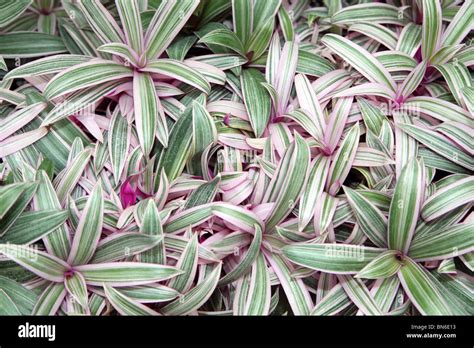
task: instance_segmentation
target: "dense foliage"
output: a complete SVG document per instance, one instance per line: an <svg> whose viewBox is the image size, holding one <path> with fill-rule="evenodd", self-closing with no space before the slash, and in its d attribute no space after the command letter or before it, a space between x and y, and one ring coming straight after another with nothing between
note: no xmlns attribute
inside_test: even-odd
<svg viewBox="0 0 474 348"><path fill-rule="evenodd" d="M107 0L2 0L0 8L0 314L75 315L472 315L474 248L474 156L473 133L474 121L473 46L474 10L473 0L389 0L385 3L344 0Z"/></svg>

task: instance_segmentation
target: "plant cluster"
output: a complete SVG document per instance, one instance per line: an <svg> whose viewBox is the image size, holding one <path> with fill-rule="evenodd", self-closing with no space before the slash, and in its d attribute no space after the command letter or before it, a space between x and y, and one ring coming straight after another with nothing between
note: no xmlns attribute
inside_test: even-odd
<svg viewBox="0 0 474 348"><path fill-rule="evenodd" d="M0 315L472 315L474 251L474 167L473 0L389 0L385 3L347 0L20 0L0 3Z"/></svg>

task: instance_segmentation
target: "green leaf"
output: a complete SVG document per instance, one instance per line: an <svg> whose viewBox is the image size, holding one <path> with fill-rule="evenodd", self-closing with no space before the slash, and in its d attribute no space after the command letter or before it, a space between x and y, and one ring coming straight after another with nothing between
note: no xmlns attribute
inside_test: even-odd
<svg viewBox="0 0 474 348"><path fill-rule="evenodd" d="M292 19L287 11L284 6L280 6L279 10L278 11L278 16L280 24L284 37L286 41L294 41L294 36L295 34Z"/></svg>
<svg viewBox="0 0 474 348"><path fill-rule="evenodd" d="M250 61L254 61L258 59L266 50L270 42L272 35L274 27L274 18L270 18L265 22L266 23L251 35L249 42L245 46L245 52L247 52L247 56Z"/></svg>
<svg viewBox="0 0 474 348"><path fill-rule="evenodd" d="M133 94L135 113L135 123L139 141L144 154L147 158L151 151L156 135L165 148L168 144L168 130L163 110L160 111L159 102L151 75L146 73L135 72L133 79Z"/></svg>
<svg viewBox="0 0 474 348"><path fill-rule="evenodd" d="M168 47L166 51L170 59L174 59L179 61L183 61L191 48L193 47L197 40L197 38L195 35L191 35L180 38L176 40Z"/></svg>
<svg viewBox="0 0 474 348"><path fill-rule="evenodd" d="M221 271L222 266L221 262L212 269L204 279L189 291L161 309L161 313L168 315L185 315L199 308L209 299L217 285Z"/></svg>
<svg viewBox="0 0 474 348"><path fill-rule="evenodd" d="M414 92L421 82L425 74L428 62L424 61L419 64L416 68L412 70L400 87L397 93L400 97L406 98Z"/></svg>
<svg viewBox="0 0 474 348"><path fill-rule="evenodd" d="M311 170L309 174L308 182L301 196L299 205L298 228L301 232L303 230L313 217L317 201L323 191L329 170L329 158L325 156L319 155L313 161Z"/></svg>
<svg viewBox="0 0 474 348"><path fill-rule="evenodd" d="M142 68L142 71L164 75L178 80L188 84L202 91L206 94L210 92L210 85L209 83L200 72L179 61L171 59L160 59L158 60L154 60L147 63L146 67Z"/></svg>
<svg viewBox="0 0 474 348"><path fill-rule="evenodd" d="M340 284L336 284L316 305L312 311L310 315L321 316L325 316L334 315L338 313L348 307L352 302L347 295L344 289Z"/></svg>
<svg viewBox="0 0 474 348"><path fill-rule="evenodd" d="M187 292L191 287L196 274L197 269L198 265L198 235L194 233L187 244L176 265L177 268L181 269L184 273L179 275L168 282L167 286L172 288L181 293Z"/></svg>
<svg viewBox="0 0 474 348"><path fill-rule="evenodd" d="M140 233L148 235L155 237L163 237L163 229L162 224L158 210L154 201L150 199L143 214L142 223L140 227ZM141 262L162 264L166 264L166 256L164 244L164 240L160 240L154 247L141 253L139 257Z"/></svg>
<svg viewBox="0 0 474 348"><path fill-rule="evenodd" d="M97 49L100 52L109 53L116 56L124 59L125 61L124 65L126 66L130 63L136 66L140 64L139 58L136 52L131 49L130 47L125 44L121 43L110 43L99 46Z"/></svg>
<svg viewBox="0 0 474 348"><path fill-rule="evenodd" d="M440 290L434 281L434 277L426 270L411 259L406 257L403 261L404 264L398 273L401 282L404 289L414 306L424 315L452 315L451 311Z"/></svg>
<svg viewBox="0 0 474 348"><path fill-rule="evenodd" d="M8 211L15 203L19 198L19 197L25 190L28 185L24 183L16 183L0 187L0 218L4 219L3 218Z"/></svg>
<svg viewBox="0 0 474 348"><path fill-rule="evenodd" d="M317 122L312 114L301 109L293 111L284 116L293 120L299 124L306 131L313 137L314 141L318 143L318 146L323 147L319 139L322 139L322 134L318 127ZM265 87L272 88L270 84L266 84ZM275 92L276 101L276 90Z"/></svg>
<svg viewBox="0 0 474 348"><path fill-rule="evenodd" d="M304 75L298 74L295 78L295 88L298 99L300 106L304 111L308 112L311 117L313 121L314 131L309 133L317 140L322 141L326 128L326 123L324 114L321 106L314 90L308 78Z"/></svg>
<svg viewBox="0 0 474 348"><path fill-rule="evenodd" d="M474 155L474 143L470 141L470 132L472 128L459 122L455 122L451 121L452 122L445 122L435 127L437 128L435 129L451 139L456 145L460 147L467 152L472 155Z"/></svg>
<svg viewBox="0 0 474 348"><path fill-rule="evenodd" d="M235 286L235 290L233 304L233 308L232 312L234 316L239 316L243 315L246 305L246 301L250 288L250 275L249 273L238 279Z"/></svg>
<svg viewBox="0 0 474 348"><path fill-rule="evenodd" d="M451 46L446 46L442 47L434 53L430 60L431 65L434 66L439 66L443 64L445 64L456 56L457 56L459 51L463 48L463 45L449 45ZM458 67L460 68L463 66L459 65Z"/></svg>
<svg viewBox="0 0 474 348"><path fill-rule="evenodd" d="M408 124L398 124L399 127L406 133L433 151L439 154L452 162L470 170L474 170L474 159L454 145L453 145L451 141L443 135L437 132L417 126Z"/></svg>
<svg viewBox="0 0 474 348"><path fill-rule="evenodd" d="M191 156L190 151L190 145L192 141L192 120L193 122L192 108L188 107L173 126L170 133L168 147L163 151L161 153L158 166L158 170L163 168L170 182L172 182L180 175L184 168L188 159Z"/></svg>
<svg viewBox="0 0 474 348"><path fill-rule="evenodd" d="M38 24L38 31L41 32L50 34L54 35L56 30L56 25L57 17L55 13L51 13L47 14L41 14L39 15ZM52 11L54 7L54 3L50 6L46 5L46 6L43 5L46 10Z"/></svg>
<svg viewBox="0 0 474 348"><path fill-rule="evenodd" d="M391 30L387 28L382 25L374 23L357 23L352 25L348 29L348 31L355 31L367 36L368 37L375 40L391 50L395 50L397 43L397 35Z"/></svg>
<svg viewBox="0 0 474 348"><path fill-rule="evenodd" d="M44 170L47 175L50 179L52 179L54 175L54 163L49 158L45 158L41 163L39 167L38 166L38 171Z"/></svg>
<svg viewBox="0 0 474 348"><path fill-rule="evenodd" d="M333 109L333 113L329 116L329 121L325 129L323 141L324 149L327 153L333 153L340 141L341 137L344 132L345 125L347 122L353 102L353 96L349 96L347 97L338 97L336 101Z"/></svg>
<svg viewBox="0 0 474 348"><path fill-rule="evenodd" d="M323 234L327 232L327 230L332 222L337 207L338 199L323 191L317 202L314 215L314 226L316 234Z"/></svg>
<svg viewBox="0 0 474 348"><path fill-rule="evenodd" d="M85 265L75 266L74 269L83 275L88 285L102 286L104 282L108 285L117 287L138 285L152 283L172 278L183 272L174 267L162 265L132 262L113 262L111 263L89 264Z"/></svg>
<svg viewBox="0 0 474 348"><path fill-rule="evenodd" d="M441 73L446 81L451 92L454 97L455 97L457 104L466 107L462 93L463 89L471 87L472 83L470 74L468 68L456 61L452 63L444 63L441 65L437 65L436 67Z"/></svg>
<svg viewBox="0 0 474 348"><path fill-rule="evenodd" d="M241 66L247 62L247 59L239 55L232 53L223 53L219 54L213 54L209 55L197 56L191 58L187 61L188 65L190 61L199 62L208 64L222 70L226 70Z"/></svg>
<svg viewBox="0 0 474 348"><path fill-rule="evenodd" d="M26 97L21 93L13 91L11 91L5 88L0 88L0 99L3 100L7 101L9 103L16 105L18 105L24 102L25 102Z"/></svg>
<svg viewBox="0 0 474 348"><path fill-rule="evenodd" d="M276 111L277 115L281 115L285 113L290 96L297 64L299 51L298 48L298 44L294 42L286 42L283 47L279 61L277 74L275 75L276 81L269 81L274 84L274 86L278 96L278 107Z"/></svg>
<svg viewBox="0 0 474 348"><path fill-rule="evenodd" d="M93 257L89 263L99 263L119 261L131 256L141 253L152 248L162 241L162 236L155 236L145 235L141 233L129 232L118 232L101 240L98 244ZM141 261L143 261L143 257L141 257Z"/></svg>
<svg viewBox="0 0 474 348"><path fill-rule="evenodd" d="M388 87L394 92L396 89L396 85L390 74L388 72L378 60L374 57L367 50L343 37L333 34L326 34L321 40L326 46L340 56L351 65L371 82L379 83Z"/></svg>
<svg viewBox="0 0 474 348"><path fill-rule="evenodd" d="M246 304L243 315L268 315L270 307L271 295L270 279L269 274L263 254L259 254L252 266L252 268L249 289Z"/></svg>
<svg viewBox="0 0 474 348"><path fill-rule="evenodd" d="M65 288L64 283L50 283L43 291L38 298L32 313L32 315L53 315L57 312L63 301L66 296L67 292Z"/></svg>
<svg viewBox="0 0 474 348"><path fill-rule="evenodd" d="M218 189L221 180L220 176L216 176L215 178L208 182L201 185L195 190L191 194L187 199L184 208L187 209L200 205L210 203L213 201Z"/></svg>
<svg viewBox="0 0 474 348"><path fill-rule="evenodd" d="M30 244L44 237L58 228L66 221L68 215L66 211L60 210L41 210L37 211L25 212L17 219L15 223L0 240L5 243L7 242L13 244Z"/></svg>
<svg viewBox="0 0 474 348"><path fill-rule="evenodd" d="M399 8L392 5L381 3L361 3L343 8L331 17L331 23L336 25L357 23L358 22L367 22L378 23L395 24L399 25L403 23L400 18L400 12Z"/></svg>
<svg viewBox="0 0 474 348"><path fill-rule="evenodd" d="M36 179L39 180L39 184L35 199L35 207L39 210L49 210L53 209L58 210L62 208L55 190L48 176L44 170L38 170L36 174ZM47 249L50 253L64 260L67 260L70 250L70 239L68 233L69 233L64 225L60 225L56 230L48 234L44 240Z"/></svg>
<svg viewBox="0 0 474 348"><path fill-rule="evenodd" d="M357 307L366 315L381 315L382 313L380 309L374 299L365 285L360 279L352 278L351 276L343 275L338 275L338 278L341 284L348 296Z"/></svg>
<svg viewBox="0 0 474 348"><path fill-rule="evenodd" d="M473 21L474 10L470 1L466 1L457 11L455 16L450 22L447 28L445 29L441 39L443 46L454 45L458 44L468 35L471 30Z"/></svg>
<svg viewBox="0 0 474 348"><path fill-rule="evenodd" d="M359 85L358 85L342 91L336 94L335 97L342 98L340 97L363 96L367 95L378 96L390 100L396 100L396 94L389 88L379 83L364 83Z"/></svg>
<svg viewBox="0 0 474 348"><path fill-rule="evenodd" d="M21 315L31 315L37 297L34 291L30 290L18 283L11 279L1 276L0 277L0 289L13 300Z"/></svg>
<svg viewBox="0 0 474 348"><path fill-rule="evenodd" d="M375 301L384 314L385 313L389 312L392 305L392 303L395 307L394 301L396 297L401 291L401 289L399 289L400 283L399 279L397 275L392 276L387 278L381 279L376 280L372 286L371 292L373 295ZM405 303L409 303L407 300Z"/></svg>
<svg viewBox="0 0 474 348"><path fill-rule="evenodd" d="M5 2L1 4L0 9L0 28L3 28L16 19L29 7L33 0L18 0L11 2Z"/></svg>
<svg viewBox="0 0 474 348"><path fill-rule="evenodd" d="M408 23L401 32L397 43L396 50L407 54L412 57L414 56L417 50L421 46L422 26L414 23Z"/></svg>
<svg viewBox="0 0 474 348"><path fill-rule="evenodd" d="M256 69L253 68L249 69L244 69L242 73L241 80L243 97L250 122L255 133L256 137L260 137L265 130L270 117L271 105L270 97L268 93L261 83L265 81L264 76Z"/></svg>
<svg viewBox="0 0 474 348"><path fill-rule="evenodd" d="M474 312L474 308L472 305L466 306L466 303L470 303L471 293L470 294L468 274L460 272L454 277L450 275L440 273L436 271L432 273L435 282L438 287L443 292L445 300L447 301L453 314L458 315L472 315Z"/></svg>
<svg viewBox="0 0 474 348"><path fill-rule="evenodd" d="M395 148L396 174L397 179L400 177L402 170L412 157L416 157L418 153L418 145L417 141L404 132L401 128L400 125L404 123L411 123L411 117L403 113L394 113L393 118L396 126L395 129L395 141L397 145Z"/></svg>
<svg viewBox="0 0 474 348"><path fill-rule="evenodd" d="M103 43L107 43L122 42L124 37L123 33L111 14L107 10L104 5L102 5L100 1L90 0L86 0L78 3L82 13L85 17L90 26L98 37Z"/></svg>
<svg viewBox="0 0 474 348"><path fill-rule="evenodd" d="M262 220L253 212L243 208L243 207L234 205L227 203L221 202L217 202L212 205L212 213L216 216L235 226L237 229L248 232L253 233L255 230L255 225L258 225L262 230L264 225Z"/></svg>
<svg viewBox="0 0 474 348"><path fill-rule="evenodd" d="M435 234L428 234L414 239L407 254L415 261L425 261L442 260L451 257L455 257L470 252L474 250L474 221L459 224L443 229Z"/></svg>
<svg viewBox="0 0 474 348"><path fill-rule="evenodd" d="M313 307L312 299L308 290L302 279L292 277L293 268L287 260L281 255L275 253L271 254L264 251L265 257L273 269L284 291L294 315L308 315Z"/></svg>
<svg viewBox="0 0 474 348"><path fill-rule="evenodd" d="M403 105L403 111L418 113L416 114L423 113L442 121L453 121L462 123L469 126L472 122L471 117L468 111L457 105L444 100L440 98L436 98L428 96L419 96L417 97L412 97L406 100Z"/></svg>
<svg viewBox="0 0 474 348"><path fill-rule="evenodd" d="M294 244L283 247L282 252L289 260L299 265L312 269L330 273L341 274L353 274L357 273L370 262L383 252L384 249L373 248L364 246L345 244Z"/></svg>
<svg viewBox="0 0 474 348"><path fill-rule="evenodd" d="M460 256L460 258L469 270L472 271L474 270L474 252L470 252Z"/></svg>
<svg viewBox="0 0 474 348"><path fill-rule="evenodd" d="M443 170L449 173L460 173L469 174L470 172L469 170L454 163L450 161L446 158L437 154L437 153L426 148L420 148L419 153L420 157L422 157L427 167L430 167Z"/></svg>
<svg viewBox="0 0 474 348"><path fill-rule="evenodd" d="M334 194L337 193L344 182L350 170L358 148L360 129L358 121L356 124L352 126L346 134L339 147L333 156L332 162L329 171L328 181L326 186L330 194Z"/></svg>
<svg viewBox="0 0 474 348"><path fill-rule="evenodd" d="M436 51L439 46L442 27L442 11L440 2L437 0L423 0L422 3L423 14L422 37L422 41L421 45L422 51L422 56L424 60L429 60L434 52Z"/></svg>
<svg viewBox="0 0 474 348"><path fill-rule="evenodd" d="M377 246L383 248L387 246L387 219L379 209L360 193L347 187L343 187L348 201L360 227L370 240Z"/></svg>
<svg viewBox="0 0 474 348"><path fill-rule="evenodd" d="M198 206L182 211L170 218L164 225L164 233L171 233L181 231L183 231L190 226L193 227L209 219L213 214L213 208L212 204L207 204Z"/></svg>
<svg viewBox="0 0 474 348"><path fill-rule="evenodd" d="M425 192L425 172L423 162L413 158L405 165L397 181L390 206L388 226L388 244L390 249L398 250L404 253L408 251L418 219Z"/></svg>
<svg viewBox="0 0 474 348"><path fill-rule="evenodd" d="M437 269L438 272L441 273L448 273L454 274L457 272L456 267L454 260L454 258L448 258L441 261Z"/></svg>
<svg viewBox="0 0 474 348"><path fill-rule="evenodd" d="M14 302L3 289L0 289L0 315L4 316L9 315L21 315L21 314L18 308Z"/></svg>
<svg viewBox="0 0 474 348"><path fill-rule="evenodd" d="M0 55L4 58L28 58L46 56L66 52L67 50L63 43L62 39L60 37L38 32L29 32L25 31L23 32L3 33L0 37Z"/></svg>
<svg viewBox="0 0 474 348"><path fill-rule="evenodd" d="M0 143L0 157L5 157L9 155L13 154L27 147L36 142L42 138L47 135L48 131L45 127L41 127L32 131L17 134L19 135L12 136L1 142Z"/></svg>
<svg viewBox="0 0 474 348"><path fill-rule="evenodd" d="M199 0L182 0L180 1L168 1L161 6L159 10L156 11L149 25L145 35L146 57L148 59L155 59L161 55L186 23L193 12L199 4Z"/></svg>
<svg viewBox="0 0 474 348"><path fill-rule="evenodd" d="M270 183L264 198L264 202L274 202L275 204L269 216L267 217L266 224L267 231L270 231L288 215L296 204L305 186L309 170L310 160L310 153L308 145L300 135L296 133L294 142L288 147Z"/></svg>
<svg viewBox="0 0 474 348"><path fill-rule="evenodd" d="M316 54L306 51L300 49L298 56L298 60L296 68L296 72L302 74L311 76L320 77L325 75L335 69L335 66L328 60Z"/></svg>
<svg viewBox="0 0 474 348"><path fill-rule="evenodd" d="M187 239L181 236L174 236L169 234L165 236L165 246L167 250L179 252L181 253L185 248L187 244ZM205 247L198 243L198 254L200 259L213 262L219 262L220 259L209 249Z"/></svg>
<svg viewBox="0 0 474 348"><path fill-rule="evenodd" d="M92 191L82 212L74 237L71 247L71 251L68 258L68 262L72 265L77 265L86 264L93 256L102 232L104 206L103 191L102 186L99 182Z"/></svg>
<svg viewBox="0 0 474 348"><path fill-rule="evenodd" d="M233 282L249 272L248 271L257 258L259 254L262 241L262 232L261 228L257 225L255 225L255 235L252 242L249 247L245 255L241 259L238 265L235 266L235 267L219 280L218 286L223 286Z"/></svg>
<svg viewBox="0 0 474 348"><path fill-rule="evenodd" d="M101 99L123 82L121 81L111 81L113 82L106 83L73 93L66 101L57 104L46 116L43 120L41 126L47 126L63 119L71 115L83 110Z"/></svg>
<svg viewBox="0 0 474 348"><path fill-rule="evenodd" d="M466 178L455 181L438 190L425 201L421 213L422 216L427 222L437 218L450 211L458 207L469 203L474 200L474 177L466 177Z"/></svg>
<svg viewBox="0 0 474 348"><path fill-rule="evenodd" d="M378 167L392 164L396 163L385 153L387 152L384 144L380 144L380 148L383 150L378 150L368 146L365 146L361 144L358 148L356 154L354 158L353 165L355 167Z"/></svg>
<svg viewBox="0 0 474 348"><path fill-rule="evenodd" d="M124 30L126 42L137 54L141 54L143 47L143 38L142 25L140 17L140 12L138 2L125 0L116 0L116 6L121 20L122 26Z"/></svg>
<svg viewBox="0 0 474 348"><path fill-rule="evenodd" d="M81 54L89 56L96 56L97 54L94 49L89 39L85 36L84 32L80 31L77 27L63 18L59 18L59 32L68 51L74 54ZM75 8L74 13L80 13ZM95 37L91 36L93 40L97 42ZM78 310L82 310L79 307Z"/></svg>
<svg viewBox="0 0 474 348"><path fill-rule="evenodd" d="M15 203L11 207L3 216L0 220L0 235L2 235L13 225L20 215L30 202L34 195L38 187L38 183L34 182L30 183L24 183L24 191L15 199ZM4 203L3 202L3 198L0 202Z"/></svg>
<svg viewBox="0 0 474 348"><path fill-rule="evenodd" d="M108 61L95 60L90 62L86 62L67 69L58 74L49 82L44 91L44 95L47 99L51 99L86 88L112 81L130 77L132 76L132 70L124 65Z"/></svg>
<svg viewBox="0 0 474 348"><path fill-rule="evenodd" d="M62 260L46 253L26 246L9 244L0 244L0 252L13 261L44 279L54 282L62 282L64 278L64 273L68 270L70 266Z"/></svg>
<svg viewBox="0 0 474 348"><path fill-rule="evenodd" d="M269 18L273 18L276 14L281 4L281 0L270 0L266 1L254 1L253 27L253 31L257 31L261 26L265 24L266 20Z"/></svg>
<svg viewBox="0 0 474 348"><path fill-rule="evenodd" d="M149 285L143 285L131 287L121 287L118 291L128 297L141 303L154 303L170 301L176 298L180 294L175 290L164 285L154 284Z"/></svg>
<svg viewBox="0 0 474 348"><path fill-rule="evenodd" d="M266 81L274 87L276 86L277 78L279 74L278 68L280 59L281 52L281 48L280 37L277 31L273 36L268 50L266 64L265 75Z"/></svg>
<svg viewBox="0 0 474 348"><path fill-rule="evenodd" d="M211 144L217 142L218 134L213 119L209 113L203 105L196 101L192 101L192 105L193 127L193 133L192 142L194 155L196 160L197 174L201 174L202 170L201 157L204 150Z"/></svg>
<svg viewBox="0 0 474 348"><path fill-rule="evenodd" d="M232 11L233 27L237 37L239 38L241 42L246 43L250 37L252 33L254 9L254 2L245 0L232 0Z"/></svg>
<svg viewBox="0 0 474 348"><path fill-rule="evenodd" d="M237 35L228 29L217 29L208 33L200 38L199 43L203 43L209 45L216 45L228 48L241 55L245 58L245 50L242 42Z"/></svg>
<svg viewBox="0 0 474 348"><path fill-rule="evenodd" d="M4 80L11 79L45 75L57 73L76 65L89 61L91 57L79 55L66 54L64 55L55 55L51 57L46 57L41 59L37 59L31 62L22 65L12 70L4 76Z"/></svg>
<svg viewBox="0 0 474 348"><path fill-rule="evenodd" d="M104 283L103 287L107 298L115 309L122 315L140 316L155 315L159 314L146 306L128 297L122 293L110 286Z"/></svg>
<svg viewBox="0 0 474 348"><path fill-rule="evenodd" d="M124 168L130 144L130 132L131 130L125 118L119 111L118 107L112 117L109 128L108 137L108 149L111 163L112 163L115 182L119 183Z"/></svg>
<svg viewBox="0 0 474 348"><path fill-rule="evenodd" d="M354 276L358 278L373 279L384 279L389 277L397 273L401 266L397 259L398 252L393 250L388 250L378 256L368 264L359 272Z"/></svg>
<svg viewBox="0 0 474 348"><path fill-rule="evenodd" d="M88 297L86 283L84 278L79 272L74 272L72 276L66 276L64 280L65 287L67 291L84 309L88 309Z"/></svg>
<svg viewBox="0 0 474 348"><path fill-rule="evenodd" d="M200 12L199 25L200 27L210 22L218 20L228 13L232 5L231 1L226 0L215 0L211 2L207 2L202 12Z"/></svg>

